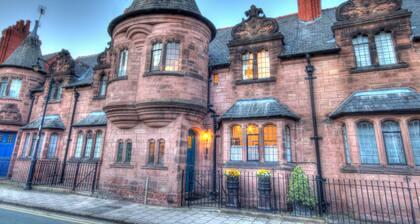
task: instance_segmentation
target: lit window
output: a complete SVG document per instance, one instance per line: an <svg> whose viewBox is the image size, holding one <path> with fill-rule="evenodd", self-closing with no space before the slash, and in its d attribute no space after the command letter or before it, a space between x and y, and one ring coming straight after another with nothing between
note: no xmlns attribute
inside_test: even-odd
<svg viewBox="0 0 420 224"><path fill-rule="evenodd" d="M179 67L180 49L180 44L176 42L169 42L166 46L166 56L165 67L165 71L179 71Z"/></svg>
<svg viewBox="0 0 420 224"><path fill-rule="evenodd" d="M99 82L99 89L98 94L100 97L104 97L106 94L107 87L108 81L108 79L106 75L102 75Z"/></svg>
<svg viewBox="0 0 420 224"><path fill-rule="evenodd" d="M398 123L393 121L386 121L382 123L382 130L384 141L386 153L387 155L388 163L392 165L405 165L406 161L400 127Z"/></svg>
<svg viewBox="0 0 420 224"><path fill-rule="evenodd" d="M396 56L395 49L392 36L391 33L381 32L375 36L375 39L378 57L379 63L379 65L385 65L396 64L397 62Z"/></svg>
<svg viewBox="0 0 420 224"><path fill-rule="evenodd" d="M269 78L270 76L270 64L269 51L266 50L258 52L257 57L258 78L260 79L263 78Z"/></svg>
<svg viewBox="0 0 420 224"><path fill-rule="evenodd" d="M416 165L419 166L420 166L420 120L414 120L409 122L409 128L411 145L412 147L414 160Z"/></svg>
<svg viewBox="0 0 420 224"><path fill-rule="evenodd" d="M357 125L357 133L360 153L361 163L364 164L379 164L379 159L376 139L374 127L372 123L368 122L359 122Z"/></svg>
<svg viewBox="0 0 420 224"><path fill-rule="evenodd" d="M30 141L30 134L28 134L30 133L26 134L23 147L22 149L21 158L25 158L27 155L27 153Z"/></svg>
<svg viewBox="0 0 420 224"><path fill-rule="evenodd" d="M128 61L128 51L129 50L125 49L120 52L119 62L118 71L118 77L122 77L126 76L127 67Z"/></svg>
<svg viewBox="0 0 420 224"><path fill-rule="evenodd" d="M254 57L252 53L246 52L248 53L243 54L242 57L242 71L243 79L245 80L249 80L255 78L253 77L254 71Z"/></svg>
<svg viewBox="0 0 420 224"><path fill-rule="evenodd" d="M124 143L122 140L121 140L118 141L117 152L117 156L116 161L117 163L121 163L123 160Z"/></svg>
<svg viewBox="0 0 420 224"><path fill-rule="evenodd" d="M18 98L19 98L20 91L22 83L22 80L18 79L12 79L9 92L9 97L17 99Z"/></svg>
<svg viewBox="0 0 420 224"><path fill-rule="evenodd" d="M212 78L213 85L218 85L220 80L219 79L219 74L215 73L214 75L213 73L213 80Z"/></svg>
<svg viewBox="0 0 420 224"><path fill-rule="evenodd" d="M2 79L0 83L0 97L4 97L6 96L6 92L8 83L8 80L6 79Z"/></svg>
<svg viewBox="0 0 420 224"><path fill-rule="evenodd" d="M99 130L96 134L95 148L94 155L94 159L98 159L101 158L102 149L103 141L103 133L100 131Z"/></svg>
<svg viewBox="0 0 420 224"><path fill-rule="evenodd" d="M266 125L263 130L264 138L264 160L267 162L277 162L278 160L278 156L277 137L277 129L275 125Z"/></svg>
<svg viewBox="0 0 420 224"><path fill-rule="evenodd" d="M253 125L249 125L247 128L247 157L248 161L259 161L259 130L257 126Z"/></svg>
<svg viewBox="0 0 420 224"><path fill-rule="evenodd" d="M159 71L161 68L161 61L163 45L162 43L156 43L152 45L151 62L151 66L150 70L153 71Z"/></svg>
<svg viewBox="0 0 420 224"><path fill-rule="evenodd" d="M86 138L86 142L84 154L84 158L90 158L91 156L92 149L93 145L93 134L94 133L91 132L87 133Z"/></svg>
<svg viewBox="0 0 420 224"><path fill-rule="evenodd" d="M155 140L149 140L148 147L148 164L150 165L154 165L155 159L155 149L156 145Z"/></svg>
<svg viewBox="0 0 420 224"><path fill-rule="evenodd" d="M348 141L348 137L347 128L344 124L342 127L342 133L344 146L345 158L346 164L351 164L350 149Z"/></svg>
<svg viewBox="0 0 420 224"><path fill-rule="evenodd" d="M369 41L367 36L363 36L361 35L354 38L353 39L353 45L356 61L357 68L358 67L367 67L372 65L369 47Z"/></svg>
<svg viewBox="0 0 420 224"><path fill-rule="evenodd" d="M132 154L132 143L129 139L126 144L125 160L124 158L125 163L129 163L131 162Z"/></svg>
<svg viewBox="0 0 420 224"><path fill-rule="evenodd" d="M286 126L284 129L283 138L284 156L287 162L291 163L292 161L292 149L291 144L292 146L291 137L291 132L289 126Z"/></svg>
<svg viewBox="0 0 420 224"><path fill-rule="evenodd" d="M55 158L56 154L56 152L58 141L58 136L57 134L53 134L50 136L50 140L48 148L47 158Z"/></svg>
<svg viewBox="0 0 420 224"><path fill-rule="evenodd" d="M74 157L77 158L81 158L83 143L83 134L84 133L80 132L77 137L75 152Z"/></svg>
<svg viewBox="0 0 420 224"><path fill-rule="evenodd" d="M158 142L158 159L157 164L161 166L164 164L164 160L165 148L165 141L162 139L161 138Z"/></svg>
<svg viewBox="0 0 420 224"><path fill-rule="evenodd" d="M230 156L230 160L235 161L241 161L242 159L242 149L243 145L242 136L242 129L240 125L236 125L231 128L231 143Z"/></svg>

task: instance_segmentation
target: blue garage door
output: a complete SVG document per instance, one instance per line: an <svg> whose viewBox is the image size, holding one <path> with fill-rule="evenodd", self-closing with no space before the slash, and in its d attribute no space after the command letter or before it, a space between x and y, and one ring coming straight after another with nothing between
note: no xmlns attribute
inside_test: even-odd
<svg viewBox="0 0 420 224"><path fill-rule="evenodd" d="M0 132L0 178L2 177L6 177L8 173L9 166L11 157L13 150L16 138L16 133L10 132Z"/></svg>

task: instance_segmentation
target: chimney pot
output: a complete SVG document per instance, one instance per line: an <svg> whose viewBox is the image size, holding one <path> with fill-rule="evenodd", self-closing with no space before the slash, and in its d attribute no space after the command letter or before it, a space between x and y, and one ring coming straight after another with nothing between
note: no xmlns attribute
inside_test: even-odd
<svg viewBox="0 0 420 224"><path fill-rule="evenodd" d="M298 0L298 15L300 20L303 21L307 22L312 21L320 17L321 15L321 0Z"/></svg>

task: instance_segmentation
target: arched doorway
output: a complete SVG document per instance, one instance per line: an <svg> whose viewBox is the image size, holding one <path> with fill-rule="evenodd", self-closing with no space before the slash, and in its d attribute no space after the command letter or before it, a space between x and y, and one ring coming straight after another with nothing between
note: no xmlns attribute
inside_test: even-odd
<svg viewBox="0 0 420 224"><path fill-rule="evenodd" d="M196 134L193 130L189 130L188 134L187 145L187 151L186 172L186 192L191 192L194 188L195 171L196 149Z"/></svg>

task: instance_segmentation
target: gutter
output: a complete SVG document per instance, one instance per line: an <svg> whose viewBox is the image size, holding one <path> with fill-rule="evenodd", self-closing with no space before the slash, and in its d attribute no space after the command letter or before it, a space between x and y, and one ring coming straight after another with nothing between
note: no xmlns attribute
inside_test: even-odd
<svg viewBox="0 0 420 224"><path fill-rule="evenodd" d="M308 54L312 56L319 55L325 55L336 54L340 52L341 50L341 48L337 48L339 47L325 50L314 51L293 54L283 55L279 55L278 58L285 60L289 59L302 58L306 58Z"/></svg>

